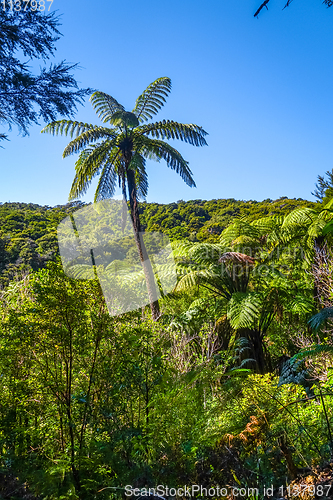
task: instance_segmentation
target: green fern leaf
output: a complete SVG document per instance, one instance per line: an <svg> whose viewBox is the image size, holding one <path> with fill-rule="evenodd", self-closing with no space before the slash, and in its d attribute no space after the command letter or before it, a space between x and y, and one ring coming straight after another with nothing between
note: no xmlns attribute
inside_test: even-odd
<svg viewBox="0 0 333 500"><path fill-rule="evenodd" d="M298 353L291 358L292 359L299 361L310 357L315 357L319 355L325 354L329 354L333 355L333 345L323 344L318 344L312 347L313 348L303 350Z"/></svg>
<svg viewBox="0 0 333 500"><path fill-rule="evenodd" d="M146 89L138 98L133 112L137 117L140 122L142 122L152 118L152 116L157 114L162 107L166 101L166 97L167 97L171 90L171 79L167 77L161 77L156 80L149 85Z"/></svg>
<svg viewBox="0 0 333 500"><path fill-rule="evenodd" d="M75 165L76 173L71 189L69 197L70 200L75 199L85 193L90 185L92 180L104 167L108 163L110 154L110 147L112 147L112 141L106 141L101 144L96 144L82 151ZM116 158L118 151L116 150L113 160ZM98 191L96 191L96 195L98 195Z"/></svg>
<svg viewBox="0 0 333 500"><path fill-rule="evenodd" d="M285 217L282 227L287 227L290 225L311 225L314 221L318 215L317 211L313 209L308 207L296 209L289 214Z"/></svg>
<svg viewBox="0 0 333 500"><path fill-rule="evenodd" d="M308 322L310 326L313 330L317 330L325 323L330 319L333 319L333 307L329 307L323 309L318 313L311 317L309 321Z"/></svg>
<svg viewBox="0 0 333 500"><path fill-rule="evenodd" d="M241 292L235 292L232 296L229 302L228 307L228 312L227 316L230 321L231 326L236 329L252 327L259 316L260 308L262 300L260 295L254 292L243 293Z"/></svg>
<svg viewBox="0 0 333 500"><path fill-rule="evenodd" d="M204 137L208 133L203 128L193 124L184 124L168 120L164 120L162 121L153 123L148 125L142 126L137 129L139 133L152 136L153 138L160 139L176 139L181 140L195 146L201 146L208 145Z"/></svg>
<svg viewBox="0 0 333 500"><path fill-rule="evenodd" d="M118 110L120 111L117 111L112 115L110 119L110 123L115 126L124 126L132 128L136 127L139 125L139 121L135 114L133 113L122 110Z"/></svg>
<svg viewBox="0 0 333 500"><path fill-rule="evenodd" d="M244 220L240 219L231 224L221 233L220 240L220 245L227 247L231 244L235 243L241 237L247 237L251 240L258 241L260 240L260 232L258 228L254 226L250 223Z"/></svg>
<svg viewBox="0 0 333 500"><path fill-rule="evenodd" d="M63 153L63 159L74 153L78 153L81 149L102 138L111 139L116 139L117 136L112 129L110 129L103 127L97 127L97 126L82 133L75 139L68 144L65 149Z"/></svg>
<svg viewBox="0 0 333 500"><path fill-rule="evenodd" d="M113 97L103 92L98 91L93 93L90 99L92 105L100 119L105 123L110 122L113 115L118 111L125 111L123 106L116 101Z"/></svg>
<svg viewBox="0 0 333 500"><path fill-rule="evenodd" d="M141 137L141 144L138 150L145 158L150 158L152 152L153 154L158 161L162 159L166 161L168 167L176 171L188 186L192 187L196 187L190 168L188 167L188 163L177 150L165 142L151 139L147 137Z"/></svg>
<svg viewBox="0 0 333 500"><path fill-rule="evenodd" d="M71 137L80 135L80 134L96 127L94 125L76 121L68 120L61 120L52 122L46 126L41 130L41 133L50 133L53 135L68 135Z"/></svg>

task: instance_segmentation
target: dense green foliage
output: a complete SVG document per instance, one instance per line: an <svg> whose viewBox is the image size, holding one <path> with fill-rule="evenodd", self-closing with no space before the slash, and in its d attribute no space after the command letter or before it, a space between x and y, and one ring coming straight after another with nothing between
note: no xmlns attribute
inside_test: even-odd
<svg viewBox="0 0 333 500"><path fill-rule="evenodd" d="M35 204L15 203L5 203L0 206L0 287L6 286L12 278L43 267L59 253L57 239L57 225L71 212L84 206L83 202L71 202L66 205L54 207L43 207ZM139 208L141 221L143 230L164 232L173 240L188 238L194 241L217 241L220 233L234 217L248 216L252 219L262 215L288 213L294 208L301 206L315 206L312 202L301 200L290 200L285 197L278 200L267 200L263 202L228 200L195 200L187 202L181 201L166 205L154 203L142 203ZM124 258L128 253L129 249L124 241L119 247L120 257Z"/></svg>
<svg viewBox="0 0 333 500"><path fill-rule="evenodd" d="M44 206L40 206L36 204L14 203L5 203L0 206L0 288L8 285L10 279L21 277L32 270L36 270L45 266L46 262L53 259L59 253L57 239L57 227L61 220L74 210L80 208L83 204L79 202L73 202L66 205L61 205L54 207Z"/></svg>
<svg viewBox="0 0 333 500"><path fill-rule="evenodd" d="M221 233L235 217L247 217L251 220L267 215L285 215L295 208L305 206L312 207L315 203L300 199L289 199L286 197L282 197L276 200L267 199L261 202L253 201L255 200L245 201L232 199L202 200L193 200L186 202L182 200L167 205L163 205L155 203L141 203L140 210L142 225L146 231L161 231L166 233L173 240L188 238L193 241L198 241L217 242Z"/></svg>
<svg viewBox="0 0 333 500"><path fill-rule="evenodd" d="M196 125L164 121L146 124L163 105L172 85L168 77L154 81L139 97L132 112L126 111L113 97L98 91L90 99L105 127L64 120L50 124L44 131L69 134L72 138L63 155L80 152L70 198L83 194L96 174L100 176L95 200L113 196L116 184L121 186L138 240L141 229L151 234L142 245L124 233L126 206L120 202L110 213L107 204L88 207L78 201L55 207L18 203L0 204L0 500L89 500L127 498L128 489L138 488L142 495L159 484L168 489L157 490L165 499L194 497L200 499L327 498L333 475L333 250L333 171L318 177L315 194L319 203L283 197L260 202L229 199L180 201L166 205L144 202L148 187L145 158L163 160L191 186L195 185L187 162L166 140L177 138L196 146L205 145L205 131ZM1 10L0 17L0 95L2 124L17 125L24 134L37 119L54 120L56 114L69 115L84 95L69 72L74 68L63 62L34 76L21 56L45 60L54 53L59 21L52 13ZM158 268L158 256L152 258L151 272L162 269L165 277L174 278L171 294L162 294L155 308L142 307L112 317L108 303L117 307L124 289L136 297L146 286L152 303L145 269L146 255L160 248L154 238L154 231L169 235L174 262L162 252L163 268ZM69 249L73 274L60 258L57 232L60 224ZM80 208L84 227L77 224ZM324 480L318 472L331 470ZM264 0L255 15L270 2ZM160 273L157 286L162 290Z"/></svg>
<svg viewBox="0 0 333 500"><path fill-rule="evenodd" d="M20 204L5 204L0 207L3 275L5 287L1 293L0 387L0 479L11 485L25 483L31 493L44 500L112 498L125 496L125 485L146 488L163 485L176 488L194 485L225 489L215 497L232 498L231 487L246 488L247 498L262 498L263 487L273 485L276 499L281 485L330 462L333 453L332 430L332 330L333 274L332 233L323 231L332 221L331 203L324 204L284 199L257 203L228 200L180 202L168 205L141 204L140 215L147 230L167 231L172 238L179 281L173 293L160 300L162 316L158 322L152 322L148 308L113 317L109 315L99 283L96 279L76 280L65 275L57 256L56 225L72 211L83 206L78 203L54 208ZM131 248L119 249L118 258L131 259ZM19 498L3 486L3 498ZM189 224L199 217L200 227Z"/></svg>

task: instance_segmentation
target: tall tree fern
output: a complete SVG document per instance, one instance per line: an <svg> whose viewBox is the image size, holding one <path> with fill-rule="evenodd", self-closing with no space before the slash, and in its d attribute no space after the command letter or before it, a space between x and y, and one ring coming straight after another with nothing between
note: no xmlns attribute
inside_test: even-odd
<svg viewBox="0 0 333 500"><path fill-rule="evenodd" d="M94 202L114 196L117 184L121 187L125 201L129 200L131 216L135 234L135 238L145 276L152 313L154 320L160 316L158 302L154 300L156 293L153 273L144 244L139 235L141 229L138 206L138 200L146 197L148 189L148 177L146 169L146 159L152 159L157 161L164 160L169 168L176 171L188 186L196 187L188 164L179 151L164 140L177 139L195 146L203 146L207 144L205 138L207 134L203 128L194 124L184 124L169 120L146 123L159 112L171 90L171 79L163 76L151 83L138 98L132 111L128 111L113 97L103 92L95 92L90 99L92 105L103 125L96 125L68 120L55 121L46 126L41 132L54 134L69 135L72 139L64 150L63 157L78 153L79 157L75 164L76 172L69 196L70 201L85 194L94 177L99 176Z"/></svg>

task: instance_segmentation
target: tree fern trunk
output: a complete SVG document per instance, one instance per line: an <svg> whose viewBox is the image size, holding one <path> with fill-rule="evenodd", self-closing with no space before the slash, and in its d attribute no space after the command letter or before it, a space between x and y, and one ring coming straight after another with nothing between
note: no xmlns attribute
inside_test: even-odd
<svg viewBox="0 0 333 500"><path fill-rule="evenodd" d="M263 340L259 331L257 330L246 328L238 330L238 336L246 338L249 342L250 346L249 345L250 349L245 351L241 356L241 360L251 358L255 360L254 368L257 373L264 374L270 371L270 362L267 352L265 356Z"/></svg>
<svg viewBox="0 0 333 500"><path fill-rule="evenodd" d="M156 321L160 316L160 312L158 300L156 300L157 294L153 270L143 239L140 236L140 223L136 190L134 171L126 167L128 185L131 217L134 231L134 236L138 251L141 263L143 267L144 273L153 320Z"/></svg>

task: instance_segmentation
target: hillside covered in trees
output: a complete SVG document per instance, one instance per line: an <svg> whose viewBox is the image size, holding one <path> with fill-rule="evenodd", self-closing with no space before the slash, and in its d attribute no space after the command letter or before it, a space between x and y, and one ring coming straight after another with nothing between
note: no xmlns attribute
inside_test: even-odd
<svg viewBox="0 0 333 500"><path fill-rule="evenodd" d="M283 197L277 200L268 199L261 202L252 201L241 201L232 199L179 201L172 204L142 203L140 207L142 230L163 232L169 236L172 241L186 238L191 241L212 242L217 242L220 234L235 217L240 218L245 216L251 220L267 215L285 215L295 208L300 207L313 207L315 203L300 199L290 199ZM81 202L70 202L69 204L52 207L21 203L4 203L0 205L0 287L5 287L14 276L22 276L31 270L42 269L48 261L53 260L59 253L57 238L57 228L60 222L72 212L86 205Z"/></svg>

